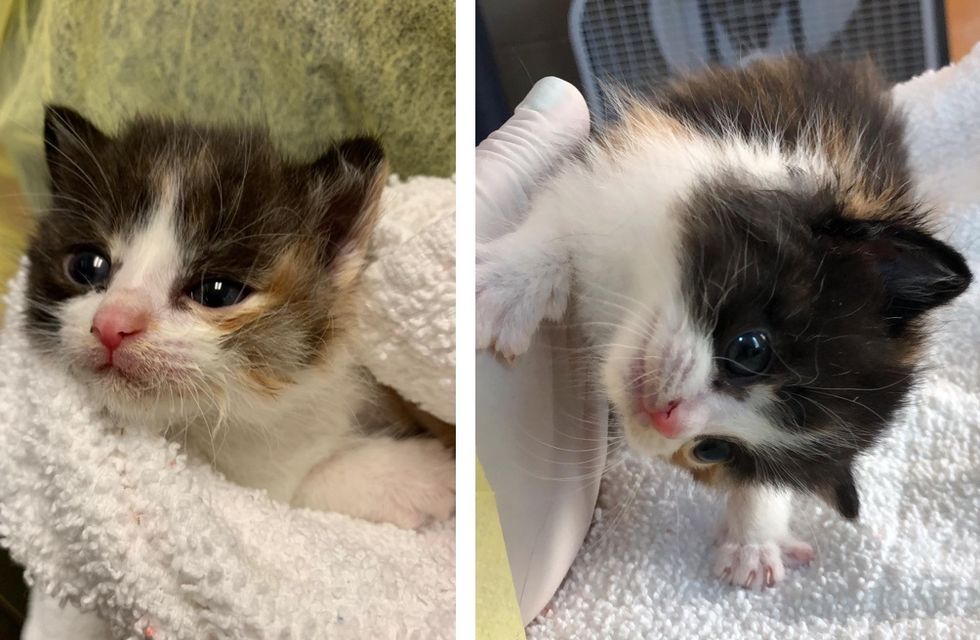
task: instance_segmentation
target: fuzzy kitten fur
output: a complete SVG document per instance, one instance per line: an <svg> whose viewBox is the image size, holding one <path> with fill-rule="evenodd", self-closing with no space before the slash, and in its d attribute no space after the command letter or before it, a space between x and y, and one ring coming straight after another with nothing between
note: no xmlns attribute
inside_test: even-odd
<svg viewBox="0 0 980 640"><path fill-rule="evenodd" d="M51 180L51 207L41 219L29 247L28 325L35 347L51 361L70 370L96 402L118 421L150 425L205 457L234 482L263 489L279 501L410 527L450 517L454 508L454 463L452 453L432 438L400 438L368 432L362 419L379 414L380 392L353 358L361 276L387 173L382 148L370 137L343 141L309 164L286 160L262 131L245 128L211 128L150 118L136 118L111 137L69 108L50 106L45 111L45 148Z"/></svg>
<svg viewBox="0 0 980 640"><path fill-rule="evenodd" d="M859 501L852 470L855 459L873 445L909 397L929 330L928 311L952 300L968 287L972 277L961 254L933 236L926 205L918 201L906 156L902 117L870 64L789 58L759 62L738 70L711 69L677 81L652 98L619 97L616 121L597 135L536 194L526 220L512 233L477 247L477 344L512 358L524 351L541 321L562 319L569 296L576 296L576 310L598 359L603 383L633 451L664 458L689 470L696 479L727 491L730 497L714 570L726 582L753 588L772 586L784 577L784 566L809 562L814 550L789 531L790 505L793 493L817 494L848 519L858 517Z"/></svg>

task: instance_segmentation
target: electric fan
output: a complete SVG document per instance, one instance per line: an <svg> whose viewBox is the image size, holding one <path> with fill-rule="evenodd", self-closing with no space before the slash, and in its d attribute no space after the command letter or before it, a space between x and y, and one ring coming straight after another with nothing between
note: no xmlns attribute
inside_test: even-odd
<svg viewBox="0 0 980 640"><path fill-rule="evenodd" d="M708 64L738 66L764 56L788 53L840 55L846 57L871 56L890 80L901 81L948 62L943 4L942 0L572 0L569 18L570 35L586 98L595 117L601 122L605 114L602 84L608 81L640 92L654 89L674 75Z"/></svg>

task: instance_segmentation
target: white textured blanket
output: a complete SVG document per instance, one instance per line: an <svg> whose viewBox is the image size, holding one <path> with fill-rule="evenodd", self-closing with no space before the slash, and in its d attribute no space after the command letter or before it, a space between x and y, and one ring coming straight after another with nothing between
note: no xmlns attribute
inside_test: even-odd
<svg viewBox="0 0 980 640"><path fill-rule="evenodd" d="M980 282L975 285L942 315L934 347L927 357L928 370L910 408L887 439L864 460L858 475L863 508L858 524L847 523L812 500L801 504L795 527L817 550L817 559L809 568L791 571L779 587L759 593L724 586L711 575L709 551L723 510L719 497L693 485L687 475L663 464L626 459L605 477L591 533L548 613L529 627L530 639L732 638L811 639L869 638L960 639L980 637L980 428ZM923 194L952 205L941 217L945 237L966 254L975 276L980 274L980 51L978 47L960 65L922 76L894 89L908 114L913 165L922 182Z"/></svg>
<svg viewBox="0 0 980 640"><path fill-rule="evenodd" d="M110 624L113 638L172 639L452 638L455 618L454 525L448 522L417 533L337 515L292 509L272 502L261 493L228 483L209 468L185 459L174 445L138 428L110 434L71 380L40 366L20 331L24 272L12 284L6 325L0 337L0 541L27 569L35 588L26 638L106 640L106 624L70 612L59 615L55 599L97 613ZM384 214L367 277L371 311L364 324L372 337L362 358L377 378L441 418L454 419L454 182L446 179L418 178L390 185L384 196Z"/></svg>

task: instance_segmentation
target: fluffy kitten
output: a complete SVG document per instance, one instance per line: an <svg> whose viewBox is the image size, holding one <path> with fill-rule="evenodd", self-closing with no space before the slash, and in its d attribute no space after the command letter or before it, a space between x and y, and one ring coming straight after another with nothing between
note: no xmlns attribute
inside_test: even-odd
<svg viewBox="0 0 980 640"><path fill-rule="evenodd" d="M435 439L389 437L365 432L357 417L372 413L377 392L352 358L361 272L387 172L381 148L372 138L349 139L308 165L287 161L259 131L201 127L143 118L127 124L117 136L107 136L70 108L47 107L45 121L45 148L51 180L52 209L43 216L30 244L28 327L37 349L69 369L96 402L123 423L150 424L210 459L230 480L264 490L279 501L410 527L451 516L454 506L454 464L452 454Z"/></svg>
<svg viewBox="0 0 980 640"><path fill-rule="evenodd" d="M761 62L740 70L711 70L680 80L652 99L623 98L618 119L537 194L526 220L514 232L477 248L477 344L512 358L526 350L541 320L562 318L570 294L600 360L604 384L634 451L663 457L689 470L697 480L729 490L730 502L714 570L724 581L758 589L781 581L785 565L809 562L814 550L789 530L791 493L816 493L847 518L858 517L859 503L852 472L853 460L873 444L909 396L926 336L926 312L957 297L972 279L962 255L930 234L923 205L916 200L906 159L902 120L871 66L793 59Z"/></svg>

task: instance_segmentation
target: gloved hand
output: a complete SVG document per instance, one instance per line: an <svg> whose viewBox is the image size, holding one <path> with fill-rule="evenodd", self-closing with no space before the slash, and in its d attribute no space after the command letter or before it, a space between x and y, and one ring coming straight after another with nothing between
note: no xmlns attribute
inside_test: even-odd
<svg viewBox="0 0 980 640"><path fill-rule="evenodd" d="M537 82L531 91L517 107L514 116L476 148L476 218L477 240L483 242L495 238L512 228L523 218L531 195L539 181L572 149L581 144L588 135L590 126L588 108L583 97L574 86L557 78L547 77Z"/></svg>
<svg viewBox="0 0 980 640"><path fill-rule="evenodd" d="M486 352L477 355L477 455L494 492L511 571L525 625L546 607L576 557L591 523L605 457L607 407L601 395L590 391L593 382L585 378L580 339L574 324L547 324L538 330L529 349L507 367ZM517 227L523 219L536 187L587 137L590 125L587 105L579 92L569 84L552 77L539 81L507 122L478 146L476 153L476 225L478 242L486 243ZM481 511L478 517L494 517Z"/></svg>

